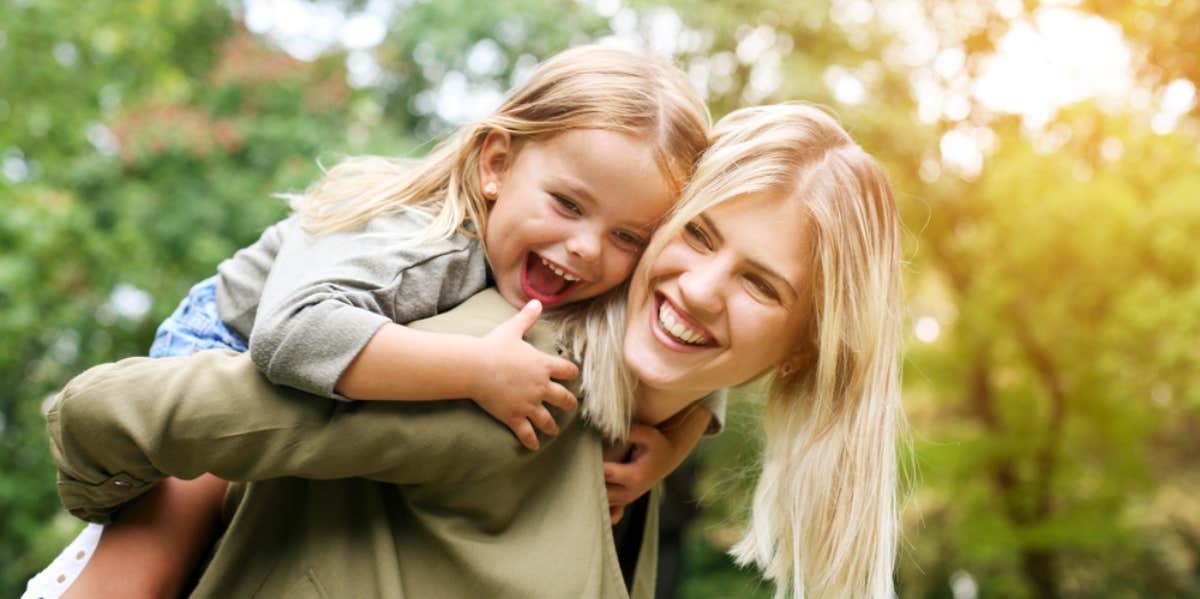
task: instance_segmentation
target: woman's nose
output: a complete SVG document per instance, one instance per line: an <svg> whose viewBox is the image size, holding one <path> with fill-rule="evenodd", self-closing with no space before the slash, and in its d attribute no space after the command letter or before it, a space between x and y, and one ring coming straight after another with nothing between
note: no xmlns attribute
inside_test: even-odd
<svg viewBox="0 0 1200 599"><path fill-rule="evenodd" d="M713 260L698 264L694 264L679 276L679 284L682 301L686 304L685 309L711 316L720 313L723 303L723 283L727 278L720 263Z"/></svg>

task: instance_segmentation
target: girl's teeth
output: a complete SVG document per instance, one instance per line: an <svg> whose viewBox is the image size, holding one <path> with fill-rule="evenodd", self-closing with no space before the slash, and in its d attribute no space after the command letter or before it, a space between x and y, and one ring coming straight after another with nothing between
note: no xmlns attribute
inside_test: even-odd
<svg viewBox="0 0 1200 599"><path fill-rule="evenodd" d="M545 259L539 257L542 263L549 269L557 275L570 282L580 281L580 278L569 274L549 262Z"/></svg>
<svg viewBox="0 0 1200 599"><path fill-rule="evenodd" d="M660 324L674 337L688 344L701 344L707 340L704 336L697 332L692 330L676 319L673 310L669 308L668 304L664 301L660 306L659 315Z"/></svg>

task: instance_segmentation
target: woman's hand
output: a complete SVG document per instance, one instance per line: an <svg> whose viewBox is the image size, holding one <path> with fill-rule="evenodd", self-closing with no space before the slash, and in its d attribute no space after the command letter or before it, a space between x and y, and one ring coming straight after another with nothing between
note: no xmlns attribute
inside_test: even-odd
<svg viewBox="0 0 1200 599"><path fill-rule="evenodd" d="M475 374L477 381L471 398L484 410L512 430L523 445L532 451L540 447L534 427L548 435L555 435L559 432L557 424L545 404L549 403L564 410L575 410L579 405L574 395L555 380L570 380L579 375L578 367L570 361L542 353L524 341L522 337L536 322L541 312L541 304L535 300L529 302L519 313L497 327L480 341L482 371Z"/></svg>

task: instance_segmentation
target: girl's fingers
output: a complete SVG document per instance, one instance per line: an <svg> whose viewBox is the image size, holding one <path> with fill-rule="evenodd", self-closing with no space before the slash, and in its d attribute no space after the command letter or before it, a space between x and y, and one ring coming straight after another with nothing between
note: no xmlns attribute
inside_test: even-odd
<svg viewBox="0 0 1200 599"><path fill-rule="evenodd" d="M560 432L557 424L553 417L544 406L539 405L531 415L530 419L539 430L548 435L556 435Z"/></svg>
<svg viewBox="0 0 1200 599"><path fill-rule="evenodd" d="M572 362L562 358L550 357L550 375L552 379L561 380L574 380L579 374L579 368Z"/></svg>
<svg viewBox="0 0 1200 599"><path fill-rule="evenodd" d="M532 327L537 322L542 310L542 304L537 300L529 300L519 312L494 328L486 337L496 340L502 340L506 343L511 343L512 338L519 342L522 338Z"/></svg>
<svg viewBox="0 0 1200 599"><path fill-rule="evenodd" d="M546 402L559 408L566 411L572 411L578 408L578 400L572 393L563 386L557 383L551 383L551 388L545 399Z"/></svg>
<svg viewBox="0 0 1200 599"><path fill-rule="evenodd" d="M537 300L530 300L518 313L500 326L513 332L518 339L528 332L537 321L542 310L542 304Z"/></svg>
<svg viewBox="0 0 1200 599"><path fill-rule="evenodd" d="M612 467L611 463L606 462L603 466L603 469L606 483L612 484L613 480L615 476L616 468Z"/></svg>
<svg viewBox="0 0 1200 599"><path fill-rule="evenodd" d="M617 485L606 485L607 496L610 506L623 506L628 504L635 498L632 492L624 487Z"/></svg>
<svg viewBox="0 0 1200 599"><path fill-rule="evenodd" d="M626 465L613 463L604 463L605 482L625 487L629 486L633 482L632 468Z"/></svg>
<svg viewBox="0 0 1200 599"><path fill-rule="evenodd" d="M523 446L532 451L538 449L539 443L535 432L528 419L520 418L510 425L510 428Z"/></svg>
<svg viewBox="0 0 1200 599"><path fill-rule="evenodd" d="M624 506L615 506L610 508L610 514L611 522L614 526L619 523L623 516Z"/></svg>
<svg viewBox="0 0 1200 599"><path fill-rule="evenodd" d="M628 441L632 444L640 444L645 445L650 440L653 433L654 427L634 422L630 426L628 436Z"/></svg>

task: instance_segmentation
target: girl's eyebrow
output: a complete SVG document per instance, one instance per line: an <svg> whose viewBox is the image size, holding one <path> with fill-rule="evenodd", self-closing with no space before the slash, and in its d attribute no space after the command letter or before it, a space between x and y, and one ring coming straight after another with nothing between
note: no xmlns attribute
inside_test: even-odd
<svg viewBox="0 0 1200 599"><path fill-rule="evenodd" d="M566 191L571 194L573 199L581 200L590 205L594 206L597 202L591 193L581 184L575 181L559 176L551 176L550 181L551 185L566 188Z"/></svg>

